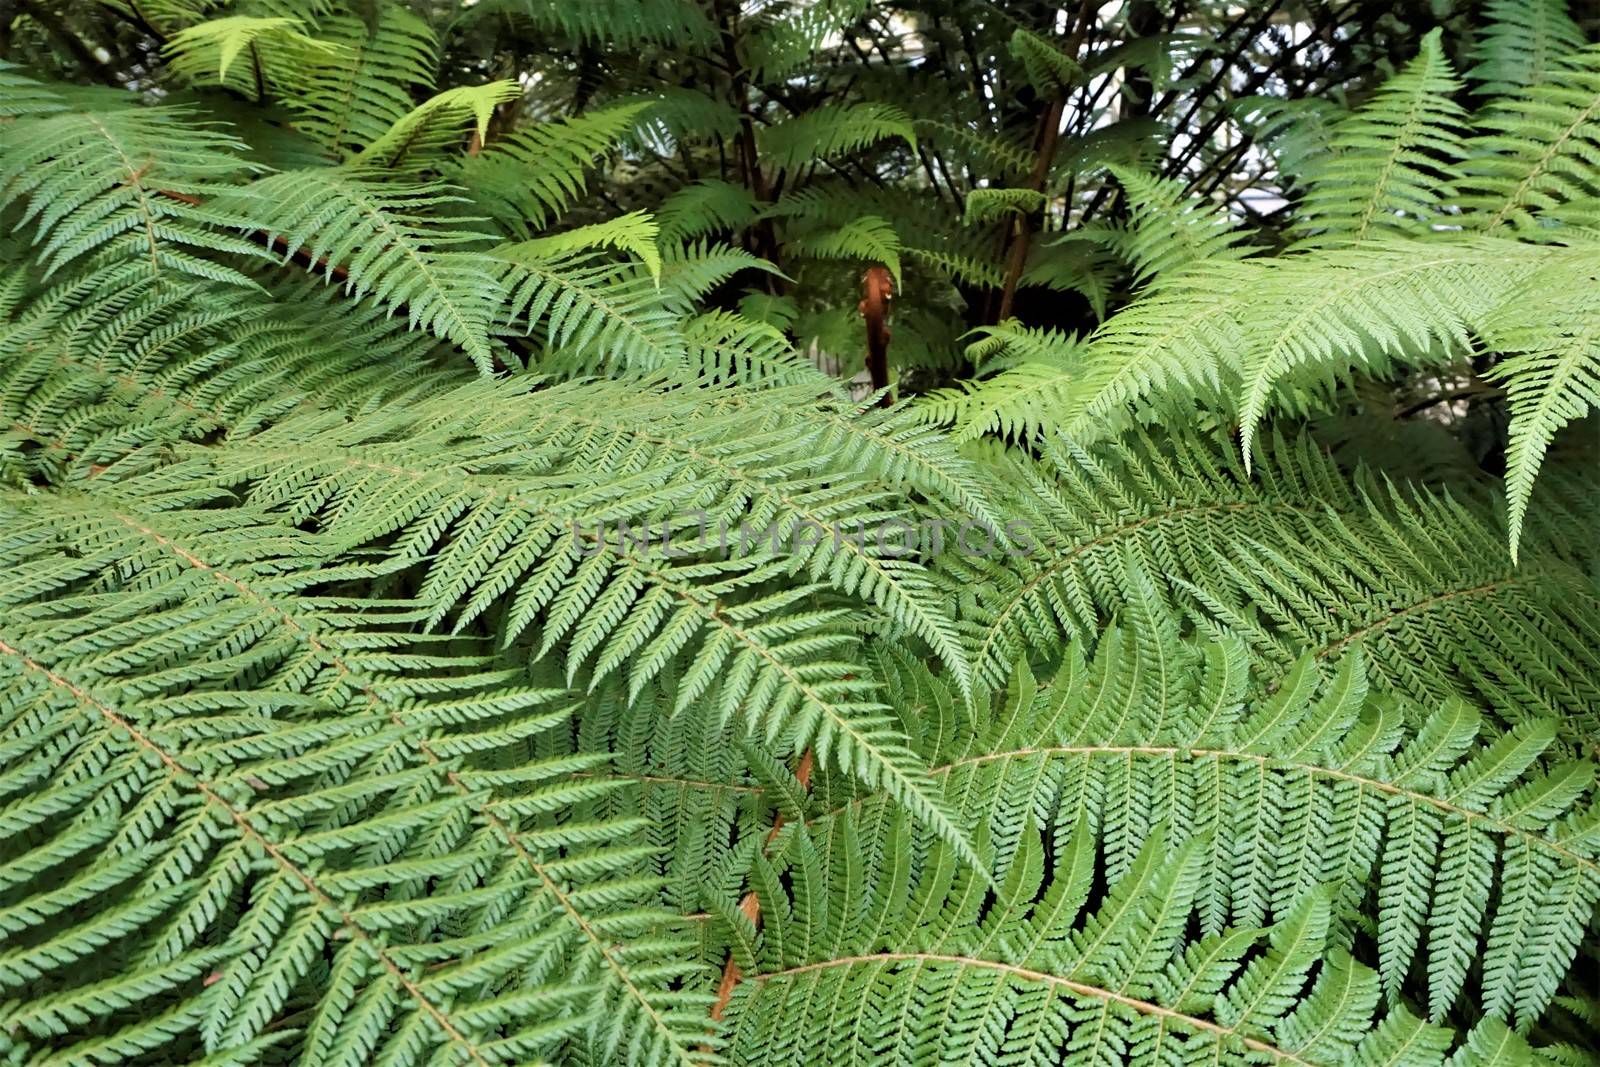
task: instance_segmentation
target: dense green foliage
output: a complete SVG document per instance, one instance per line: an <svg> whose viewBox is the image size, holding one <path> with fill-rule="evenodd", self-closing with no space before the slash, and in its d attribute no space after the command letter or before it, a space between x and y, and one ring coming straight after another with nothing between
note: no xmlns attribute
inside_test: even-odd
<svg viewBox="0 0 1600 1067"><path fill-rule="evenodd" d="M1600 391L1600 43L1559 0L1416 5L629 0L63 0L23 0L0 24L0 1061L9 1064L523 1064L1588 1063L1600 1061L1600 617L1592 413ZM860 379L883 277L895 284L887 390Z"/></svg>

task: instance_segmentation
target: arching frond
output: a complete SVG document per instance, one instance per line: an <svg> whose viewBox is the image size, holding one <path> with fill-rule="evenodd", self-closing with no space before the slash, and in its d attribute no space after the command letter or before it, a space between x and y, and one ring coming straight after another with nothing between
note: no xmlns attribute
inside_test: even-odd
<svg viewBox="0 0 1600 1067"><path fill-rule="evenodd" d="M865 103L817 108L759 130L761 157L777 169L793 169L803 164L852 152L886 139L899 138L915 147L916 136L909 117L902 109L889 104Z"/></svg>
<svg viewBox="0 0 1600 1067"><path fill-rule="evenodd" d="M352 163L358 166L416 170L422 162L429 160L455 145L464 145L467 130L473 131L480 142L486 135L489 121L496 107L521 95L519 87L508 79L480 85L459 87L442 91L401 116L392 126L353 157Z"/></svg>
<svg viewBox="0 0 1600 1067"><path fill-rule="evenodd" d="M377 4L369 19L341 13L317 20L317 39L331 51L313 51L294 57L293 86L282 102L297 113L296 128L333 151L338 158L346 158L377 142L412 109L412 88L432 85L436 63L437 39L424 21L399 4Z"/></svg>
<svg viewBox="0 0 1600 1067"><path fill-rule="evenodd" d="M470 249L484 240L476 233L446 227L427 214L428 209L459 199L441 186L383 183L352 169L321 168L276 174L228 192L218 203L249 218L267 232L285 259L303 250L327 280L338 274L354 294L375 300L392 311L404 310L412 327L429 330L459 345L484 372L493 364L488 335L505 294L493 258Z"/></svg>
<svg viewBox="0 0 1600 1067"><path fill-rule="evenodd" d="M480 154L461 157L454 162L453 178L483 210L518 238L530 238L578 198L585 188L589 169L613 151L624 136L635 127L648 104L629 103L513 130L509 135L492 140Z"/></svg>
<svg viewBox="0 0 1600 1067"><path fill-rule="evenodd" d="M1065 636L1085 639L1126 606L1138 573L1148 574L1181 604L1246 640L1268 676L1283 676L1307 649L1327 660L1358 644L1364 648L1371 674L1385 686L1438 701L1461 695L1516 722L1532 717L1561 717L1572 741L1586 741L1597 725L1587 709L1595 698L1595 655L1576 634L1595 628L1599 606L1588 578L1568 561L1577 552L1552 538L1537 549L1525 544L1520 566L1505 553L1502 527L1474 507L1424 494L1410 500L1392 490L1353 483L1309 444L1275 445L1252 477L1227 450L1194 442L1166 448L1147 442L1089 452L1045 439L1052 475L1001 464L996 479L1017 489L1005 503L1023 550L1003 564L951 556L952 590L963 590L975 671L990 684L999 684L1017 660L1053 650Z"/></svg>
<svg viewBox="0 0 1600 1067"><path fill-rule="evenodd" d="M1332 153L1308 169L1301 201L1299 231L1321 245L1354 242L1385 234L1417 234L1451 196L1450 168L1464 156L1460 131L1465 124L1465 113L1450 98L1461 88L1443 53L1438 29L1423 39L1421 53L1362 106L1336 124L1332 131Z"/></svg>
<svg viewBox="0 0 1600 1067"><path fill-rule="evenodd" d="M1463 205L1470 210L1463 221L1478 228L1493 229L1507 225L1525 231L1535 230L1543 216L1564 205L1600 194L1595 174L1600 162L1600 45L1577 52L1550 66L1538 83L1488 103L1476 121L1477 136L1471 141L1472 155L1463 165Z"/></svg>
<svg viewBox="0 0 1600 1067"><path fill-rule="evenodd" d="M203 203L250 169L238 154L244 146L213 128L195 123L191 113L175 108L127 108L114 110L45 113L0 125L0 207L21 204L20 225L32 235L33 253L47 276L79 258L110 250L145 263L152 272L173 272L249 284L236 268L206 257L208 251L251 257L260 250L225 230L243 220Z"/></svg>

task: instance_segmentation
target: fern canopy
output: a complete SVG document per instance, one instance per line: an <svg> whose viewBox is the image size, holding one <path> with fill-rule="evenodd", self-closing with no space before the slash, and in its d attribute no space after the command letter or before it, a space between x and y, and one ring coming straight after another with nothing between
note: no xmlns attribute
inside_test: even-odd
<svg viewBox="0 0 1600 1067"><path fill-rule="evenodd" d="M1600 1061L1600 650L1593 422L1600 399L1600 57L1592 14L1556 0L1433 5L1426 21L1387 5L489 0L449 8L400 0L24 0L0 24L0 1057L6 1064L285 1067L1195 1064L1573 1065Z"/></svg>

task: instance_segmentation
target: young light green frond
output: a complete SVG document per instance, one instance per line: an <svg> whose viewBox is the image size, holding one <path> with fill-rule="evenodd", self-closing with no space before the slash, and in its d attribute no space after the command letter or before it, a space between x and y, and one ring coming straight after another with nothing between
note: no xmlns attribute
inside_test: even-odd
<svg viewBox="0 0 1600 1067"><path fill-rule="evenodd" d="M411 327L428 330L460 346L486 374L494 362L488 337L507 293L493 257L467 249L483 240L471 231L445 227L428 210L460 199L443 186L382 183L356 169L322 168L276 174L228 192L218 204L258 225L273 238L273 246L285 259L302 252L326 280L338 274L353 294L370 298L393 312L404 310Z"/></svg>
<svg viewBox="0 0 1600 1067"><path fill-rule="evenodd" d="M662 266L661 252L658 246L659 227L654 217L645 212L633 212L609 220L532 239L517 245L518 256L555 260L575 253L601 248L610 248L631 253L645 266L653 280L660 282Z"/></svg>
<svg viewBox="0 0 1600 1067"><path fill-rule="evenodd" d="M338 46L306 36L304 24L298 19L282 17L228 16L208 20L185 28L170 39L164 47L173 70L195 81L211 79L233 87L249 85L265 88L268 68L273 71L273 83L278 84L284 75L280 68L286 62L293 63L313 51L325 52L329 61L339 60ZM236 73L233 83L229 79L229 69L245 54L252 69Z"/></svg>
<svg viewBox="0 0 1600 1067"><path fill-rule="evenodd" d="M1106 323L1092 338L1083 368L1057 418L1070 435L1091 438L1123 425L1129 406L1199 401L1235 408L1247 456L1264 414L1273 406L1302 411L1352 372L1380 373L1397 364L1421 366L1441 364L1472 348L1472 333L1551 254L1527 244L1474 239L1447 241L1372 240L1359 247L1236 261L1204 261L1167 279Z"/></svg>
<svg viewBox="0 0 1600 1067"><path fill-rule="evenodd" d="M1044 195L1037 190L1022 188L981 188L972 190L966 197L962 219L963 224L970 226L993 222L1018 212L1023 213L1038 210L1044 203Z"/></svg>
<svg viewBox="0 0 1600 1067"><path fill-rule="evenodd" d="M1068 55L1055 43L1020 26L1012 34L1009 44L1011 55L1021 61L1030 82L1036 91L1046 96L1058 94L1075 87L1083 80L1084 74L1076 59Z"/></svg>
<svg viewBox="0 0 1600 1067"><path fill-rule="evenodd" d="M294 56L290 89L281 101L296 113L296 128L331 150L337 159L343 159L378 141L413 108L412 89L433 85L439 43L424 21L399 4L378 4L368 17L339 13L317 20L317 38L320 48Z"/></svg>
<svg viewBox="0 0 1600 1067"><path fill-rule="evenodd" d="M1299 183L1314 165L1326 165L1329 158L1337 153L1334 137L1338 125L1349 113L1333 101L1322 99L1283 99L1266 96L1242 98L1235 106L1235 111L1257 142L1269 146L1277 159L1278 169L1286 184Z"/></svg>
<svg viewBox="0 0 1600 1067"><path fill-rule="evenodd" d="M851 153L887 139L901 139L914 148L918 142L909 116L899 107L881 102L819 107L761 129L758 134L761 158L777 169L793 170L805 164Z"/></svg>
<svg viewBox="0 0 1600 1067"><path fill-rule="evenodd" d="M449 149L464 147L469 129L481 142L487 135L488 123L496 107L519 97L522 91L514 81L500 80L481 85L456 87L439 93L396 120L391 127L352 158L352 165L362 167L417 170L437 157L450 155Z"/></svg>
<svg viewBox="0 0 1600 1067"><path fill-rule="evenodd" d="M1215 206L1187 193L1181 181L1153 178L1128 168L1114 166L1109 168L1119 183L1131 209L1125 227L1114 235L1112 245L1134 267L1136 280L1147 281L1200 261L1240 259L1254 251L1244 244L1245 236Z"/></svg>
<svg viewBox="0 0 1600 1067"><path fill-rule="evenodd" d="M1466 72L1476 95L1497 96L1540 84L1548 77L1552 66L1586 44L1583 32L1568 13L1568 4L1563 0L1491 0L1485 6L1488 24L1470 54L1475 64Z"/></svg>
<svg viewBox="0 0 1600 1067"><path fill-rule="evenodd" d="M864 262L868 265L881 264L888 268L898 286L901 281L901 241L893 225L888 219L873 214L855 218L836 227L825 228L820 232L801 234L791 238L788 245L796 251L821 258L851 259Z"/></svg>
<svg viewBox="0 0 1600 1067"><path fill-rule="evenodd" d="M1332 132L1332 154L1306 172L1298 232L1319 245L1353 243L1384 234L1417 234L1452 196L1451 169L1465 155L1461 134L1467 116L1450 98L1461 88L1443 52L1438 29L1424 38L1420 54L1361 107L1337 123Z"/></svg>
<svg viewBox="0 0 1600 1067"><path fill-rule="evenodd" d="M546 247L537 242L496 246L490 253L507 295L504 316L513 325L522 322L529 331L540 330L551 351L545 356L542 368L558 373L585 374L603 366L637 373L681 369L687 356L684 342L676 327L688 308L670 291L664 292L646 272L608 256L580 255L552 258Z"/></svg>
<svg viewBox="0 0 1600 1067"><path fill-rule="evenodd" d="M954 427L958 440L974 440L990 433L1009 438L1027 438L1048 425L1071 388L1076 364L1083 358L1083 342L1051 330L1031 330L1012 321L978 331L978 339L969 346L966 354L978 370L1000 372L920 399L916 410L931 422Z"/></svg>
<svg viewBox="0 0 1600 1067"><path fill-rule="evenodd" d="M1483 324L1487 343L1507 357L1491 374L1506 385L1511 413L1506 473L1511 553L1516 559L1522 528L1538 470L1557 431L1600 407L1600 288L1595 282L1593 264L1596 247L1584 241L1529 278L1524 287Z"/></svg>

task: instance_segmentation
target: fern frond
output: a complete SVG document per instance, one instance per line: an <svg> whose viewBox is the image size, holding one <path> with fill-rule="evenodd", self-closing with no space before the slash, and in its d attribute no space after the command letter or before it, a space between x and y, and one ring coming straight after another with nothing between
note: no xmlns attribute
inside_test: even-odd
<svg viewBox="0 0 1600 1067"><path fill-rule="evenodd" d="M1492 0L1484 6L1488 24L1470 54L1475 64L1466 72L1476 94L1499 96L1540 84L1546 79L1552 66L1585 45L1584 35L1568 13L1565 0Z"/></svg>
<svg viewBox="0 0 1600 1067"><path fill-rule="evenodd" d="M762 128L757 135L762 160L778 170L792 170L804 164L853 152L887 139L901 139L914 148L917 142L910 118L901 108L884 103L863 103L850 105L825 105Z"/></svg>
<svg viewBox="0 0 1600 1067"><path fill-rule="evenodd" d="M1573 53L1570 57L1551 66L1539 83L1499 98L1487 105L1475 122L1477 134L1470 143L1473 153L1463 165L1462 198L1465 224L1490 230L1509 224L1522 232L1536 231L1542 219L1565 204L1580 202L1600 192L1594 173L1600 164L1600 45Z"/></svg>
<svg viewBox="0 0 1600 1067"><path fill-rule="evenodd" d="M662 255L657 243L660 230L655 218L648 213L640 211L626 214L605 221L547 235L523 242L517 246L519 256L555 260L577 253L600 248L608 248L633 253L646 268L652 279L659 284L662 270Z"/></svg>
<svg viewBox="0 0 1600 1067"><path fill-rule="evenodd" d="M14 64L0 60L0 116L10 118L65 110L67 106L49 86L26 75Z"/></svg>
<svg viewBox="0 0 1600 1067"><path fill-rule="evenodd" d="M964 931L982 943L1059 948L1080 959L1084 944L1115 945L1119 907L1168 909L1160 890L1147 884L1123 898L1116 885L1150 876L1152 853L1186 856L1184 893L1166 919L1180 933L1192 908L1203 938L1220 938L1270 921L1293 926L1312 900L1327 911L1318 947L1358 951L1356 910L1376 921L1375 975L1369 975L1369 1012L1382 987L1391 1001L1415 958L1424 965L1430 1017L1441 1022L1473 979L1469 964L1483 955L1483 996L1491 1014L1527 1026L1540 1016L1574 957L1575 941L1600 890L1593 834L1596 768L1592 760L1546 759L1556 732L1553 720L1531 720L1505 732L1485 729L1478 714L1457 700L1429 712L1369 691L1360 654L1352 652L1326 677L1306 658L1271 696L1250 696L1244 647L1233 638L1190 646L1148 621L1142 629L1106 631L1089 662L1073 647L1053 682L1041 687L1022 669L990 712L962 717L932 674L906 656L889 673L897 699L940 711L918 744L976 838L992 843L1002 895L990 917L995 933ZM1097 858L1112 889L1100 917L1049 929L1007 913L1003 893L1037 844L1035 826L1051 828L1055 865L1087 892ZM805 825L820 840L848 841L861 853L916 865L924 853L903 843L868 847L851 839L896 825L877 797L840 798ZM1482 875L1498 861L1528 881L1490 888ZM1537 900L1552 908L1537 925L1526 910ZM1146 950L1146 962L1165 961L1168 944ZM1052 899L1034 883L1025 900ZM1369 881L1381 887L1375 899L1363 899ZM895 881L867 874L868 885ZM922 910L905 920L928 922Z"/></svg>
<svg viewBox="0 0 1600 1067"><path fill-rule="evenodd" d="M295 57L291 90L282 101L297 114L296 128L344 159L377 142L412 109L411 90L433 84L438 42L426 23L399 4L382 4L373 9L370 19L341 13L317 20L317 40L333 52L312 51Z"/></svg>
<svg viewBox="0 0 1600 1067"><path fill-rule="evenodd" d="M1451 169L1465 155L1461 132L1467 116L1450 98L1461 88L1443 52L1438 29L1424 37L1419 55L1352 114L1340 120L1332 130L1332 155L1307 169L1297 231L1319 244L1353 243L1384 234L1417 234L1452 196Z"/></svg>
<svg viewBox="0 0 1600 1067"><path fill-rule="evenodd" d="M1136 280L1147 281L1199 261L1240 259L1255 250L1245 245L1246 237L1213 205L1188 194L1182 182L1151 177L1128 168L1114 166L1110 168L1121 186L1130 208L1125 228L1116 234L1112 246L1134 266Z"/></svg>
<svg viewBox="0 0 1600 1067"><path fill-rule="evenodd" d="M0 129L0 207L23 204L18 225L33 232L32 247L47 277L79 258L110 250L145 263L153 274L167 271L252 285L236 268L206 257L206 253L224 252L249 258L261 250L225 231L243 221L203 201L228 188L228 183L253 169L239 157L244 145L212 129L192 122L190 112L175 108L127 108L119 110L45 113L7 122Z"/></svg>
<svg viewBox="0 0 1600 1067"><path fill-rule="evenodd" d="M1013 213L1026 213L1040 209L1044 202L1044 196L1040 191L1023 188L979 188L971 191L966 198L962 220L964 225L980 225L1008 217Z"/></svg>
<svg viewBox="0 0 1600 1067"><path fill-rule="evenodd" d="M508 295L506 316L512 323L522 319L530 330L539 327L553 351L544 362L549 369L581 374L608 364L622 371L662 371L681 367L686 356L683 340L675 328L685 309L659 289L648 273L602 256L582 255L554 259L536 242L498 246L491 252Z"/></svg>
<svg viewBox="0 0 1600 1067"><path fill-rule="evenodd" d="M1026 548L1003 562L947 557L953 594L961 590L975 673L997 686L1019 659L1047 653L1065 638L1085 638L1128 606L1137 573L1150 574L1176 601L1246 640L1266 675L1282 677L1307 648L1326 660L1359 643L1374 677L1384 685L1435 701L1461 695L1518 723L1529 717L1560 717L1570 741L1585 743L1597 725L1586 708L1595 699L1596 655L1572 635L1600 623L1593 591L1556 545L1526 546L1519 566L1505 554L1501 524L1460 502L1353 482L1309 443L1275 444L1250 478L1236 457L1212 444L1136 441L1091 452L1046 438L1041 443L1050 465L1043 472L1001 461L995 480L1016 490L1004 503Z"/></svg>
<svg viewBox="0 0 1600 1067"><path fill-rule="evenodd" d="M439 93L396 120L391 127L352 158L352 166L417 170L420 164L442 154L445 148L464 143L465 131L470 128L480 141L487 135L488 124L496 107L521 96L521 90L514 81L502 80L481 85L456 87Z"/></svg>
<svg viewBox="0 0 1600 1067"><path fill-rule="evenodd" d="M850 259L887 266L898 287L902 280L901 241L892 223L881 216L867 215L855 218L836 227L827 228L822 231L792 236L787 243L797 252L823 258Z"/></svg>
<svg viewBox="0 0 1600 1067"><path fill-rule="evenodd" d="M742 186L716 179L708 179L679 189L665 199L657 213L664 237L680 241L692 239L722 230L738 230L755 220L758 208L750 191Z"/></svg>
<svg viewBox="0 0 1600 1067"><path fill-rule="evenodd" d="M1077 61L1065 53L1053 42L1019 26L1012 34L1009 44L1011 54L1023 64L1028 80L1039 93L1046 96L1053 95L1074 87L1082 81L1084 74Z"/></svg>
<svg viewBox="0 0 1600 1067"><path fill-rule="evenodd" d="M536 29L557 31L579 42L602 43L618 48L632 48L647 44L677 46L692 50L716 41L717 27L702 5L691 0L595 0L578 6L559 0L487 0L464 10L463 19L476 20L508 15L528 20Z"/></svg>
<svg viewBox="0 0 1600 1067"><path fill-rule="evenodd" d="M1193 906L1195 847L1164 854L1159 834L1097 909L1085 900L1096 867L1086 823L1042 831L1030 818L1020 829L991 909L971 876L954 870L946 851L918 849L903 824L870 816L842 816L828 829L791 835L774 861L758 860L751 876L767 922L728 1010L729 1055L738 1063L797 1064L817 1062L813 1034L826 1027L829 1063L876 1057L915 1061L932 1053L962 1062L1167 1060L1340 1062L1395 1054L1394 1043L1443 1052L1451 1036L1396 1009L1385 1022L1415 1029L1399 1042L1374 1021L1378 992L1370 972L1341 953L1324 955L1331 914L1327 897L1309 897L1302 908L1268 933L1268 948L1245 960L1264 932L1245 930L1193 940L1183 930ZM923 1019L942 1019L934 1048Z"/></svg>
<svg viewBox="0 0 1600 1067"><path fill-rule="evenodd" d="M65 498L49 513L10 521L20 534L42 518L92 552L89 566L112 564L108 544L141 544L144 580L118 601L87 594L35 605L9 598L1 643L6 734L32 733L26 765L54 771L62 801L40 813L69 866L89 886L101 934L14 945L6 984L28 995L8 1007L13 1032L69 1055L73 1042L166 1051L167 1060L252 1046L289 1014L305 1013L290 1039L307 1059L331 1065L444 1050L467 1063L517 1062L579 1037L614 1049L618 1028L633 1035L630 1053L643 1063L701 1062L703 997L670 988L691 970L662 913L642 912L630 822L560 825L554 814L582 799L582 790L550 790L572 761L527 759L526 741L567 721L561 694L527 688L483 661L434 655L392 627L416 616L405 609L295 599L312 572L296 575L280 562L304 552L304 536L275 526L217 523L203 511L141 516L131 501L78 508ZM165 1026L142 1030L117 1012L128 1001L95 986L95 967L68 968L90 948L128 975L146 1016L171 1007ZM126 821L112 842L88 852L72 820L122 815ZM26 890L43 917L64 892L53 880L32 879ZM244 665L268 674L258 689L233 687ZM315 957L329 961L328 981L313 980ZM169 657L183 648L187 667L171 670ZM523 793L519 783L545 783L544 795ZM430 895L406 892L433 881Z"/></svg>
<svg viewBox="0 0 1600 1067"><path fill-rule="evenodd" d="M1584 241L1536 273L1486 321L1483 328L1487 343L1507 357L1490 375L1507 385L1511 416L1506 472L1511 553L1515 560L1537 470L1558 430L1600 406L1600 290L1592 269L1595 247Z"/></svg>
<svg viewBox="0 0 1600 1067"><path fill-rule="evenodd" d="M1335 102L1320 98L1288 100L1265 96L1253 96L1238 100L1234 110L1249 128L1256 141L1269 147L1276 157L1279 172L1288 183L1299 183L1314 165L1322 165L1338 151L1335 145L1335 128L1349 114Z"/></svg>
<svg viewBox="0 0 1600 1067"><path fill-rule="evenodd" d="M466 248L483 241L478 234L445 226L427 214L428 210L460 199L441 186L382 183L354 169L321 168L276 174L229 191L218 203L266 230L286 260L302 249L331 281L336 269L344 272L346 287L357 296L369 297L392 311L404 309L411 327L429 330L461 347L485 373L493 366L488 334L506 294L493 258Z"/></svg>
<svg viewBox="0 0 1600 1067"><path fill-rule="evenodd" d="M224 85L246 85L253 77L247 74L229 82L228 71L247 49L261 78L267 67L278 67L276 61L284 50L297 59L304 53L315 51L328 52L330 58L339 58L337 46L307 36L301 31L306 28L300 20L287 17L263 17L238 15L211 19L187 27L170 38L164 48L173 70L195 81L212 78Z"/></svg>
<svg viewBox="0 0 1600 1067"><path fill-rule="evenodd" d="M463 156L455 161L452 177L481 209L519 238L529 238L574 202L585 190L588 170L616 149L623 137L636 127L647 103L626 103L515 130L490 142L477 156ZM658 218L665 222L664 212L657 211Z"/></svg>

